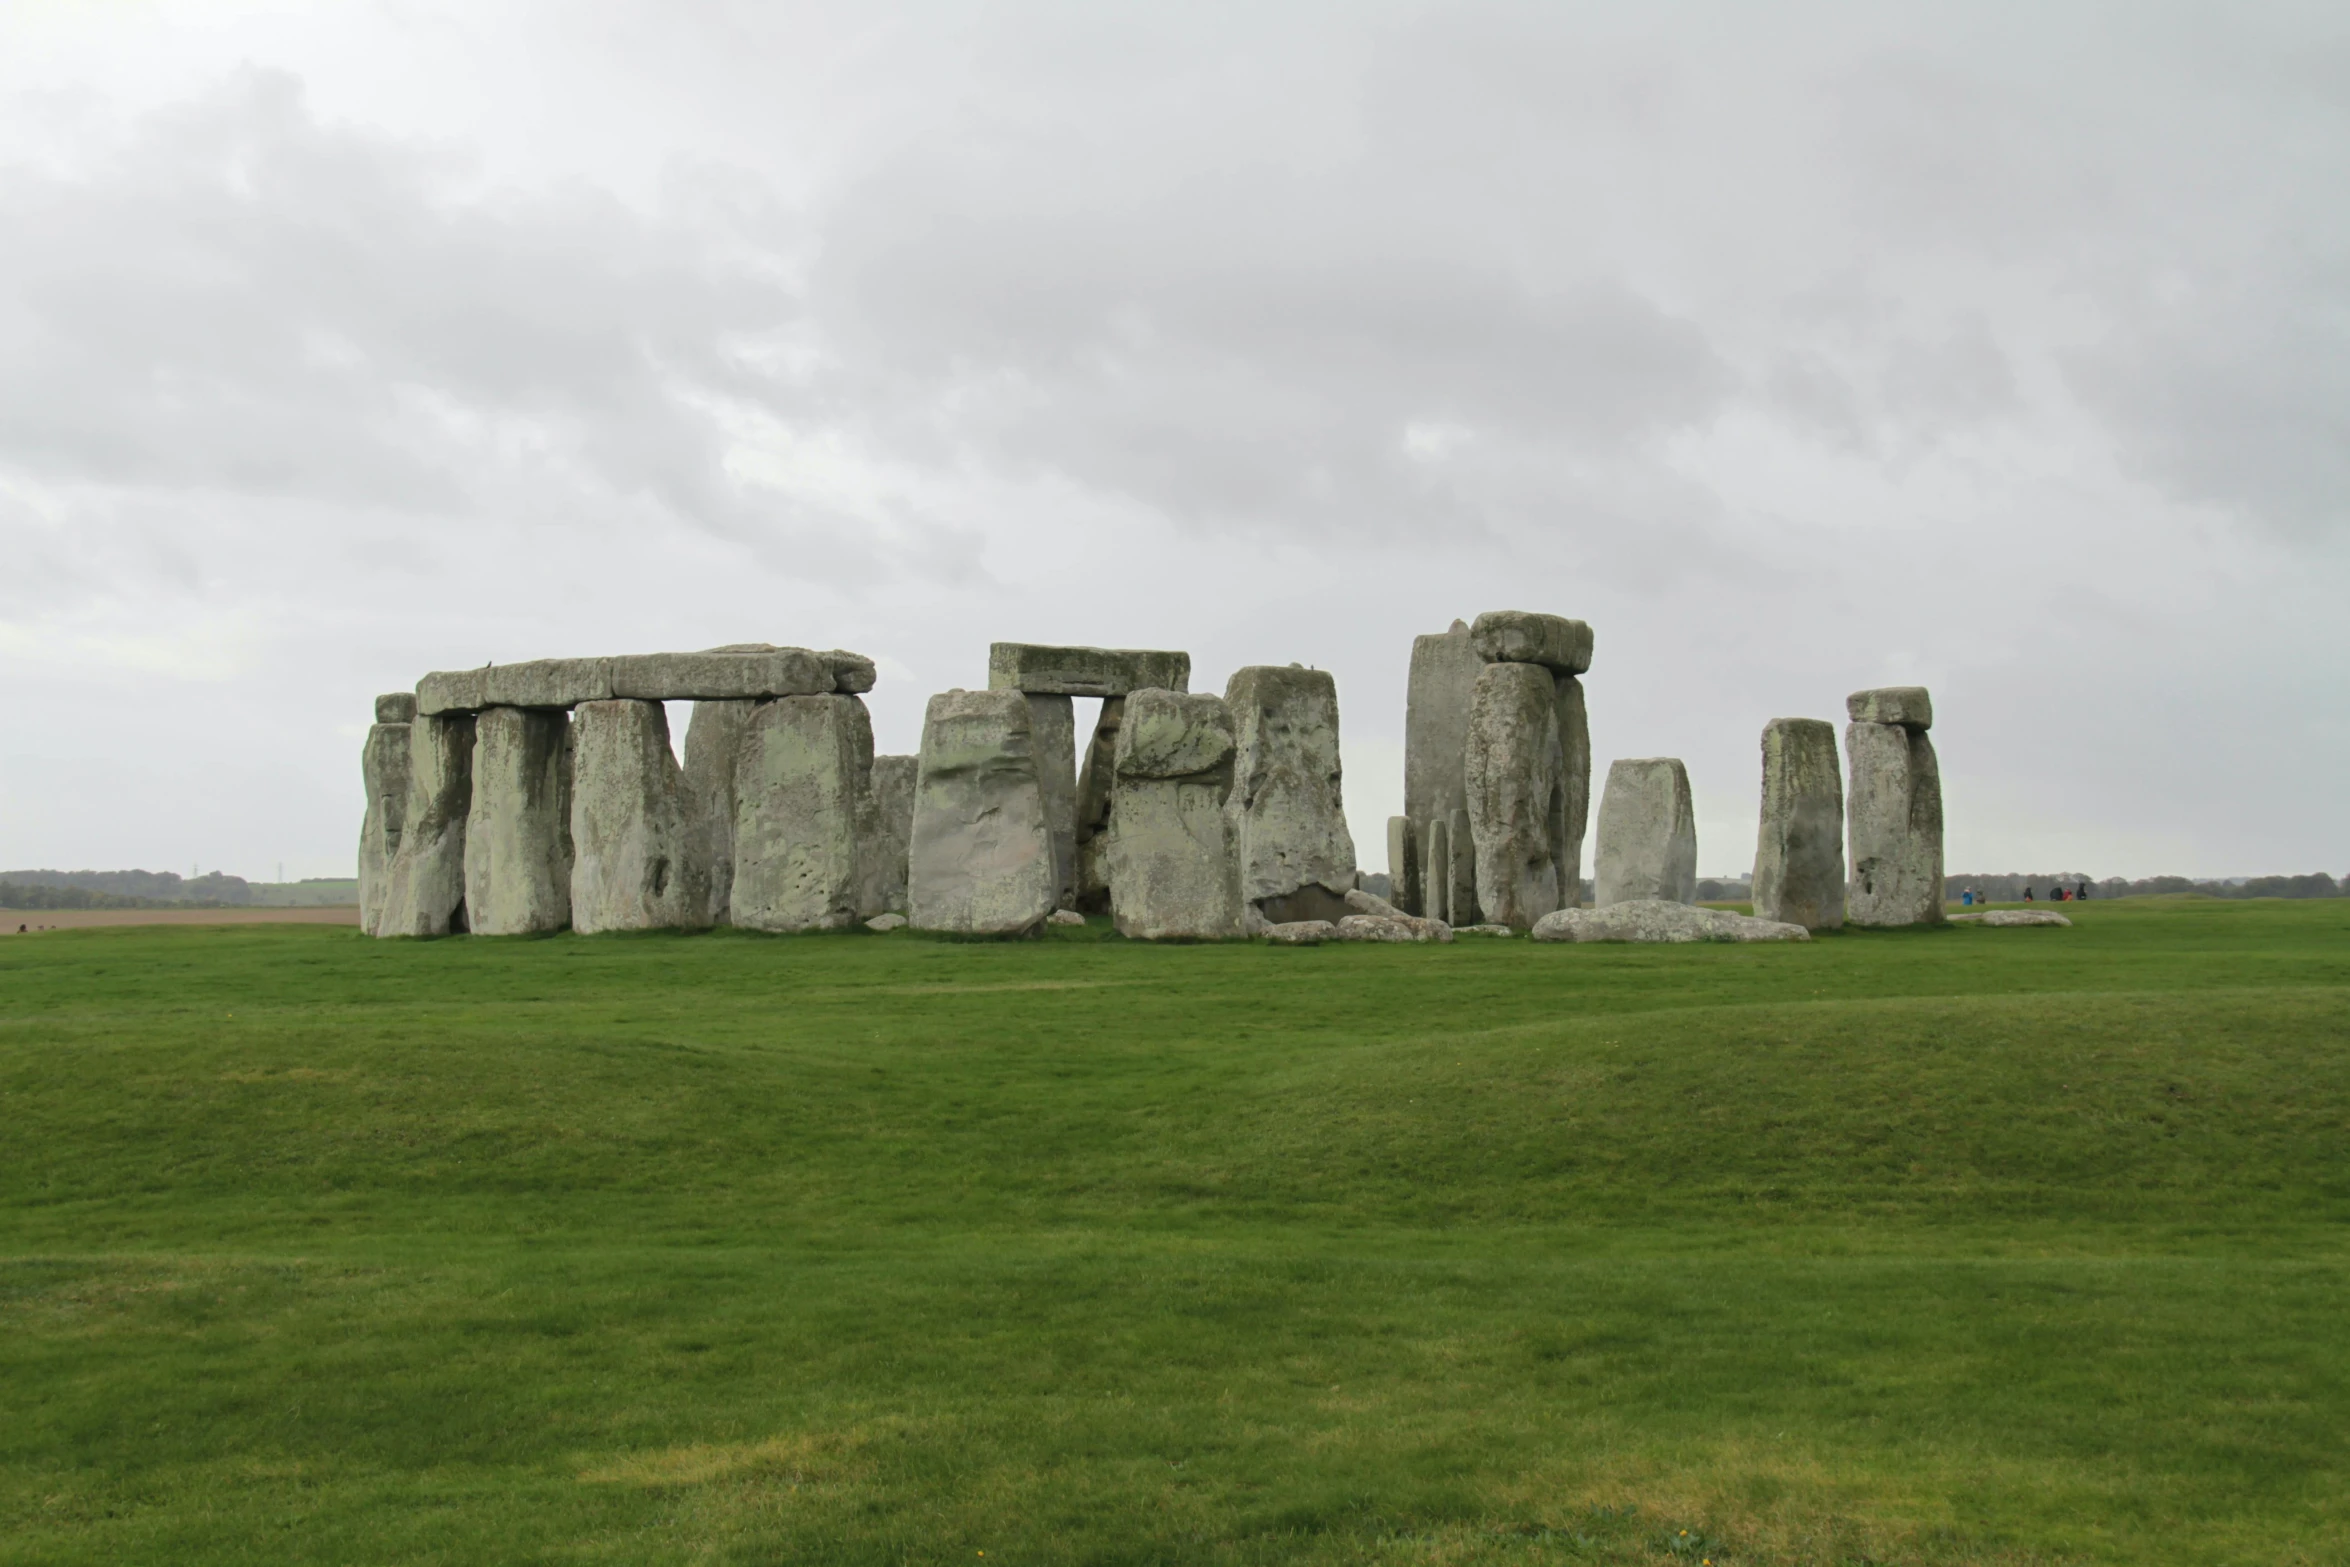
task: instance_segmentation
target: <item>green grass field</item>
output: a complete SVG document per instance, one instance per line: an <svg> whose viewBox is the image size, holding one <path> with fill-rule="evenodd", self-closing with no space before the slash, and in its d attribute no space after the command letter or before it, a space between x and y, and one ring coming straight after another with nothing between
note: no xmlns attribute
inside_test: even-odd
<svg viewBox="0 0 2350 1567"><path fill-rule="evenodd" d="M1960 1563L2343 1563L2350 1538L2350 903L2133 902L2071 908L2077 929L1841 935L1798 947L1142 947L1086 930L1000 946L850 934L376 943L329 926L80 930L0 942L0 1562Z"/></svg>

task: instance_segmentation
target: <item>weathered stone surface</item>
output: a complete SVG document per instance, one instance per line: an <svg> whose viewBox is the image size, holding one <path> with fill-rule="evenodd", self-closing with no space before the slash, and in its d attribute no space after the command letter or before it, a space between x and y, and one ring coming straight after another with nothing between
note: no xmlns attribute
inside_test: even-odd
<svg viewBox="0 0 2350 1567"><path fill-rule="evenodd" d="M409 726L409 768L400 841L389 870L377 935L426 937L462 932L468 928L464 883L465 837L471 798L471 768L476 726L471 713L422 715Z"/></svg>
<svg viewBox="0 0 2350 1567"><path fill-rule="evenodd" d="M835 693L860 695L871 691L877 683L877 668L871 657L843 650L834 649L821 652L817 656L825 662L833 674Z"/></svg>
<svg viewBox="0 0 2350 1567"><path fill-rule="evenodd" d="M769 652L737 653L688 652L624 655L608 659L613 697L654 701L745 699L824 694L835 690L835 675L825 656L800 648L780 648Z"/></svg>
<svg viewBox="0 0 2350 1567"><path fill-rule="evenodd" d="M1064 695L1027 695L1040 792L1052 841L1056 904L1071 904L1077 897L1077 793L1075 725L1072 698Z"/></svg>
<svg viewBox="0 0 2350 1567"><path fill-rule="evenodd" d="M484 692L486 669L431 672L420 680L416 688L416 710L419 717L438 716L449 713L470 713L485 705Z"/></svg>
<svg viewBox="0 0 2350 1567"><path fill-rule="evenodd" d="M1325 920L1310 920L1272 924L1262 933L1266 940L1274 945L1313 946L1330 940L1339 939L1336 923Z"/></svg>
<svg viewBox="0 0 2350 1567"><path fill-rule="evenodd" d="M586 701L607 699L613 696L610 661L602 657L540 660L490 666L480 671L479 693L484 706L567 709Z"/></svg>
<svg viewBox="0 0 2350 1567"><path fill-rule="evenodd" d="M1465 755L1469 818L1475 854L1475 897L1484 921L1526 928L1559 906L1558 849L1554 836L1564 815L1555 683L1547 668L1516 662L1484 665L1478 677Z"/></svg>
<svg viewBox="0 0 2350 1567"><path fill-rule="evenodd" d="M569 926L571 872L569 715L564 712L491 707L477 714L471 801L466 835L464 865L468 927L477 935L519 935L558 931Z"/></svg>
<svg viewBox="0 0 2350 1567"><path fill-rule="evenodd" d="M1691 796L1685 767L1677 758L1617 759L1611 766L1600 807L1595 862L1595 904L1602 909L1618 903L1655 900L1680 903L1695 902L1696 837Z"/></svg>
<svg viewBox="0 0 2350 1567"><path fill-rule="evenodd" d="M410 723L379 720L370 730L362 750L362 772L366 803L358 857L358 886L363 934L378 935L392 865L402 836L410 777ZM377 712L386 711L383 698L378 699Z"/></svg>
<svg viewBox="0 0 2350 1567"><path fill-rule="evenodd" d="M1341 900L1348 908L1356 912L1383 917L1397 917L1403 915L1402 911L1389 900L1360 887L1347 891Z"/></svg>
<svg viewBox="0 0 2350 1567"><path fill-rule="evenodd" d="M1424 907L1421 893L1423 868L1421 864L1418 837L1413 820L1407 816L1393 816L1388 819L1387 835L1389 878L1392 900L1399 908L1419 912Z"/></svg>
<svg viewBox="0 0 2350 1567"><path fill-rule="evenodd" d="M909 850L919 763L918 756L893 755L875 757L871 774L871 827L864 841L869 860L870 905L885 911L903 911L906 905Z"/></svg>
<svg viewBox="0 0 2350 1567"><path fill-rule="evenodd" d="M868 814L873 743L869 715L858 696L836 693L784 698L757 706L741 736L736 759L733 875L728 908L736 927L781 932L845 928L869 914L859 827Z"/></svg>
<svg viewBox="0 0 2350 1567"><path fill-rule="evenodd" d="M1581 871L1590 813L1591 750L1585 694L1578 678L1568 675L1553 676L1561 750L1562 812L1557 831L1560 907L1576 907L1583 901L1584 888Z"/></svg>
<svg viewBox="0 0 2350 1567"><path fill-rule="evenodd" d="M1929 691L1922 687L1889 687L1853 692L1847 699L1848 718L1853 722L1892 724L1922 733L1932 727L1932 707Z"/></svg>
<svg viewBox="0 0 2350 1567"><path fill-rule="evenodd" d="M1187 652L1048 646L1000 642L990 645L989 689L1070 696L1117 697L1150 688L1187 692L1191 658Z"/></svg>
<svg viewBox="0 0 2350 1567"><path fill-rule="evenodd" d="M1469 812L1461 807L1451 812L1446 840L1451 866L1451 880L1446 890L1444 918L1449 921L1457 917L1464 923L1476 923L1483 917L1476 886L1477 867L1475 839Z"/></svg>
<svg viewBox="0 0 2350 1567"><path fill-rule="evenodd" d="M1752 893L1756 917L1798 924L1814 930L1840 928L1844 922L1846 890L1842 785L1834 726L1818 719L1774 718L1762 732L1762 795Z"/></svg>
<svg viewBox="0 0 2350 1567"><path fill-rule="evenodd" d="M664 928L702 928L710 922L707 883L681 768L671 748L665 708L653 700L617 699L585 703L576 710L573 729L572 927L581 933Z"/></svg>
<svg viewBox="0 0 2350 1567"><path fill-rule="evenodd" d="M1074 906L1087 913L1108 913L1107 831L1112 803L1117 740L1125 708L1125 698L1109 698L1102 701L1095 729L1084 755L1079 782L1076 813L1077 887Z"/></svg>
<svg viewBox="0 0 2350 1567"><path fill-rule="evenodd" d="M1227 806L1235 820L1244 901L1263 906L1278 905L1286 918L1321 917L1321 910L1292 903L1332 904L1356 885L1355 846L1344 813L1337 694L1329 673L1294 666L1246 666L1231 677L1224 696L1235 728L1234 787Z"/></svg>
<svg viewBox="0 0 2350 1567"><path fill-rule="evenodd" d="M1234 823L1226 808L1233 786L1234 724L1223 698L1153 688L1128 696L1115 759L1115 781L1107 835L1107 863L1111 910L1120 933L1134 939L1191 940L1236 938L1244 934L1239 860Z"/></svg>
<svg viewBox="0 0 2350 1567"><path fill-rule="evenodd" d="M1336 921L1337 939L1345 941L1411 943L1448 943L1454 939L1452 929L1442 920L1402 915L1355 914Z"/></svg>
<svg viewBox="0 0 2350 1567"><path fill-rule="evenodd" d="M1453 913L1450 896L1452 885L1451 822L1446 818L1439 817L1422 824L1421 837L1424 848L1424 859L1419 878L1420 888L1419 913L1424 917L1450 921Z"/></svg>
<svg viewBox="0 0 2350 1567"><path fill-rule="evenodd" d="M378 695L374 701L375 723L385 725L410 723L416 715L417 701L415 693L403 691Z"/></svg>
<svg viewBox="0 0 2350 1567"><path fill-rule="evenodd" d="M1927 733L1898 725L1862 722L1847 726L1846 749L1850 773L1847 820L1851 860L1845 916L1853 924L1880 928L1939 923L1944 919L1943 809L1936 754Z"/></svg>
<svg viewBox="0 0 2350 1567"><path fill-rule="evenodd" d="M1746 942L1810 940L1810 933L1802 925L1765 920L1668 900L1642 899L1609 904L1593 909L1559 910L1539 921L1531 932L1539 941L1604 941L1680 943L1707 941Z"/></svg>
<svg viewBox="0 0 2350 1567"><path fill-rule="evenodd" d="M705 889L705 923L730 923L735 847L736 773L741 737L760 703L750 699L696 702L690 716L684 749L683 776L698 883Z"/></svg>
<svg viewBox="0 0 2350 1567"><path fill-rule="evenodd" d="M864 921L866 928L880 934L884 934L906 927L909 923L907 916L894 912L886 912Z"/></svg>
<svg viewBox="0 0 2350 1567"><path fill-rule="evenodd" d="M1056 906L1052 846L1038 780L1028 702L1019 691L951 691L932 696L926 713L909 856L909 916L919 929L969 935L1007 935L1033 931Z"/></svg>
<svg viewBox="0 0 2350 1567"><path fill-rule="evenodd" d="M1997 928L2022 927L2070 927L2073 922L2064 915L2044 910L1988 910L1947 915L1949 923L1971 923Z"/></svg>
<svg viewBox="0 0 2350 1567"><path fill-rule="evenodd" d="M1559 675L1575 676L1589 670L1593 648L1593 635L1587 623L1558 616L1520 611L1491 611L1479 615L1470 630L1470 642L1480 660L1487 663L1510 662L1540 665Z"/></svg>
<svg viewBox="0 0 2350 1567"><path fill-rule="evenodd" d="M1470 935L1500 938L1514 937L1517 933L1510 926L1499 924L1476 924L1474 925L1453 927L1456 935Z"/></svg>
<svg viewBox="0 0 2350 1567"><path fill-rule="evenodd" d="M1081 927L1087 922L1084 915L1074 910L1064 908L1055 910L1045 921L1049 925L1067 927Z"/></svg>
<svg viewBox="0 0 2350 1567"><path fill-rule="evenodd" d="M1469 626L1456 620L1448 632L1414 638L1407 693L1405 757L1405 813L1417 824L1448 818L1455 809L1466 809L1465 751L1476 683L1483 666L1470 641Z"/></svg>

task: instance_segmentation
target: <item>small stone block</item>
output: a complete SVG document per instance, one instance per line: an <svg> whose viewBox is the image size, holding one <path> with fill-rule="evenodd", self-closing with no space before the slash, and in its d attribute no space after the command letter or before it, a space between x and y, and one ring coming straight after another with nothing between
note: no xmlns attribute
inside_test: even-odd
<svg viewBox="0 0 2350 1567"><path fill-rule="evenodd" d="M1188 690L1190 655L1186 652L1046 646L1001 642L990 645L989 689L1018 690L1028 694L1113 697L1153 688L1181 693Z"/></svg>
<svg viewBox="0 0 2350 1567"><path fill-rule="evenodd" d="M486 704L484 697L485 669L430 673L420 680L416 689L416 713L421 716L435 716L445 713L477 711Z"/></svg>
<svg viewBox="0 0 2350 1567"><path fill-rule="evenodd" d="M374 706L375 722L379 724L403 724L412 722L419 706L414 692L395 692L376 696Z"/></svg>
<svg viewBox="0 0 2350 1567"><path fill-rule="evenodd" d="M906 916L892 912L882 914L864 921L866 928L877 933L885 934L903 928L909 923Z"/></svg>
<svg viewBox="0 0 2350 1567"><path fill-rule="evenodd" d="M1288 922L1271 925L1262 933L1270 944L1296 946L1314 946L1326 941L1339 939L1336 925L1329 921L1312 920Z"/></svg>
<svg viewBox="0 0 2350 1567"><path fill-rule="evenodd" d="M1854 692L1847 698L1847 711L1851 721L1899 725L1913 731L1922 732L1931 728L1933 719L1930 695L1924 687L1889 687Z"/></svg>
<svg viewBox="0 0 2350 1567"><path fill-rule="evenodd" d="M1064 908L1056 910L1046 918L1047 925L1082 927L1086 922L1085 916L1077 911Z"/></svg>
<svg viewBox="0 0 2350 1567"><path fill-rule="evenodd" d="M1558 674L1579 675L1589 669L1593 650L1593 634L1587 623L1558 616L1520 611L1491 611L1479 615L1469 631L1472 648L1485 663L1523 663L1543 666Z"/></svg>

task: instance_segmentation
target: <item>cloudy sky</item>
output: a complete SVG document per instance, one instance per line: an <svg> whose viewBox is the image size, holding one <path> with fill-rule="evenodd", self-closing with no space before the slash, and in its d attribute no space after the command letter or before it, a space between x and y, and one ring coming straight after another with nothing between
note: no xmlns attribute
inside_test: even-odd
<svg viewBox="0 0 2350 1567"><path fill-rule="evenodd" d="M1934 690L1954 868L2228 875L2350 866L2350 9L2343 6L1300 4L281 3L0 0L0 865L348 874L361 809L357 756L373 693L482 661L768 640L871 652L881 748L913 750L928 692L982 683L993 638L1188 648L1202 690L1245 663L1305 661L1338 676L1350 812L1367 869L1399 800L1409 639L1490 607L1565 612L1597 628L1590 701L1596 755L1687 759L1708 875L1751 863L1759 728L1773 715L1840 717L1853 688L1923 682Z"/></svg>

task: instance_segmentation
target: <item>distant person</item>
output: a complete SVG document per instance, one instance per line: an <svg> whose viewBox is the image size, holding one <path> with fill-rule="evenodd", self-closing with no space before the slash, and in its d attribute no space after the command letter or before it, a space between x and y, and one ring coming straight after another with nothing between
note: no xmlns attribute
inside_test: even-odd
<svg viewBox="0 0 2350 1567"><path fill-rule="evenodd" d="M2089 896L2089 885L2084 881L2079 884L2076 894L2076 899L2085 901Z"/></svg>
<svg viewBox="0 0 2350 1567"><path fill-rule="evenodd" d="M2034 895L2031 887L2027 885L2022 889L2022 900L2028 903L2034 901Z"/></svg>
<svg viewBox="0 0 2350 1567"><path fill-rule="evenodd" d="M1974 900L1974 896L1971 890L1963 890L1961 896L1961 902L1962 906L1972 906Z"/></svg>

